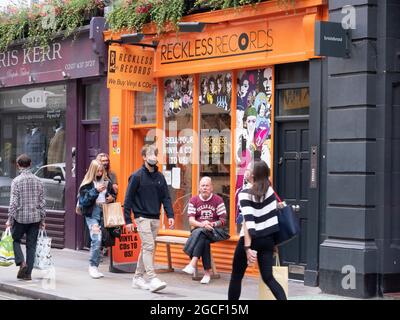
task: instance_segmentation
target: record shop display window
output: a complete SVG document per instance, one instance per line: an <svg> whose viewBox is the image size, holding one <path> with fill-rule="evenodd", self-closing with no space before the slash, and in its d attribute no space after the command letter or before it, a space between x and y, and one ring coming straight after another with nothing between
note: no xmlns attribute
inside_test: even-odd
<svg viewBox="0 0 400 320"><path fill-rule="evenodd" d="M10 189L12 179L18 175L16 164L16 158L23 153L27 154L32 160L31 171L43 181L45 188L46 209L64 210L65 170L65 122L66 100L66 85L55 85L57 86L39 87L0 91L0 205L9 205Z"/></svg>
<svg viewBox="0 0 400 320"><path fill-rule="evenodd" d="M231 111L232 89L232 76L230 72L220 72L199 75L199 101L200 123L200 154L199 177L209 176L212 180L213 188L213 193L219 195L223 200L227 211L226 220L226 226L229 226L230 198L230 176L231 154Z"/></svg>
<svg viewBox="0 0 400 320"><path fill-rule="evenodd" d="M164 89L163 110L164 120L165 136L163 148L165 157L164 162L163 173L166 179L171 198L175 216L175 229L184 230L190 230L188 221L187 212L189 201L192 196L192 164L193 142L193 92L194 80L193 76L184 75L163 79Z"/></svg>

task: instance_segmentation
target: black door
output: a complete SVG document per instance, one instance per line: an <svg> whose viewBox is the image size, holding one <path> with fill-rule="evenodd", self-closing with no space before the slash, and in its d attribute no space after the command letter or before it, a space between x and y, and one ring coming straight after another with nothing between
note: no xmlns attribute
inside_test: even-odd
<svg viewBox="0 0 400 320"><path fill-rule="evenodd" d="M300 219L301 232L299 236L288 243L280 247L280 255L282 263L289 266L289 276L294 279L303 279L304 275L304 270L307 263L307 223L309 171L310 163L308 122L289 122L285 123L279 123L278 135L277 140L278 160L276 185L277 191L281 198L289 205L293 206Z"/></svg>

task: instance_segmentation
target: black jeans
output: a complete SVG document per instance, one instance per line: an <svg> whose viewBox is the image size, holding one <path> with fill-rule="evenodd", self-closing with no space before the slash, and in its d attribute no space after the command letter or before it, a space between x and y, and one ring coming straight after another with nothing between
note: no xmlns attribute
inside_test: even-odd
<svg viewBox="0 0 400 320"><path fill-rule="evenodd" d="M26 254L27 258L26 260L27 266L27 270L26 274L30 275L32 271L34 262L36 247L39 229L40 223L41 222L29 224L21 224L14 220L11 232L13 239L13 246L15 257L15 262L18 267L21 263L25 261L23 253L21 247L21 240L26 233Z"/></svg>
<svg viewBox="0 0 400 320"><path fill-rule="evenodd" d="M274 295L277 300L286 300L287 298L283 289L273 276L272 272L273 260L273 252L274 242L272 237L264 237L266 238L252 239L251 248L252 249L257 251L257 258L262 279ZM232 272L229 286L228 295L228 300L237 300L240 298L241 290L241 283L247 267L247 256L244 247L244 237L241 237L236 247L233 261Z"/></svg>
<svg viewBox="0 0 400 320"><path fill-rule="evenodd" d="M204 270L210 270L211 268L211 256L210 241L204 233L201 233L193 251L193 254L191 258L194 257L202 258L202 262L203 264Z"/></svg>

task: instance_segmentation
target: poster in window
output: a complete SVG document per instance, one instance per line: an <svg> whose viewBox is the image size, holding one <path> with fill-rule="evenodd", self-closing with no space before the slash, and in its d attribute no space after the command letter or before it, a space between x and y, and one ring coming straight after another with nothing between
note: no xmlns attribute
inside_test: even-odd
<svg viewBox="0 0 400 320"><path fill-rule="evenodd" d="M244 178L244 173L248 165L254 160L255 156L259 157L267 163L271 169L271 129L272 97L273 69L269 66L268 68L242 71L238 75L236 123L236 161L238 168L236 190L243 188L245 183Z"/></svg>
<svg viewBox="0 0 400 320"><path fill-rule="evenodd" d="M174 116L180 114L182 110L192 109L193 105L193 77L187 75L183 75L173 78L169 78L164 81L164 112L165 118L169 118Z"/></svg>
<svg viewBox="0 0 400 320"><path fill-rule="evenodd" d="M216 107L228 112L230 111L231 107L232 85L232 77L230 73L218 73L216 74L211 74L202 78L200 84L199 104L202 106L205 105L215 105Z"/></svg>

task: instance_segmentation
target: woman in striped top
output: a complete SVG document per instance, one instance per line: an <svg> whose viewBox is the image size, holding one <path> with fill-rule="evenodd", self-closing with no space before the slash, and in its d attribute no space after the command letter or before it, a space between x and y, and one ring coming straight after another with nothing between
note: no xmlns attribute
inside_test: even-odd
<svg viewBox="0 0 400 320"><path fill-rule="evenodd" d="M273 234L279 230L277 204L276 198L273 190L269 183L269 175L270 171L267 165L263 160L255 161L249 179L252 184L250 188L242 191L239 195L239 204L241 213L244 219L239 241L236 248L233 261L232 271L228 295L228 300L238 300L241 293L241 283L248 265L254 264L257 258L262 278L277 300L286 300L286 296L284 291L280 284L276 281L272 274L274 243Z"/></svg>

